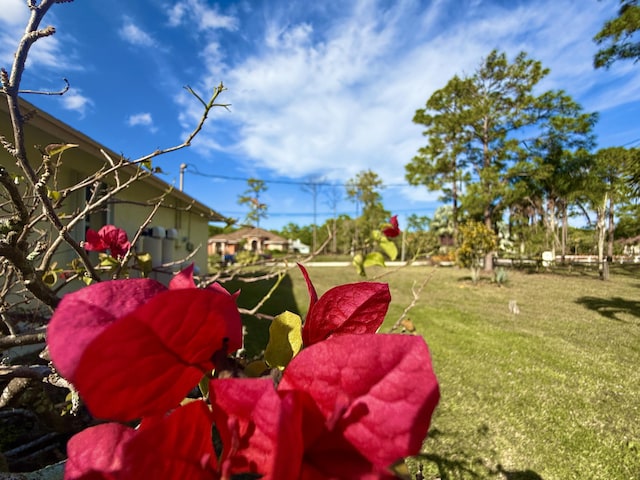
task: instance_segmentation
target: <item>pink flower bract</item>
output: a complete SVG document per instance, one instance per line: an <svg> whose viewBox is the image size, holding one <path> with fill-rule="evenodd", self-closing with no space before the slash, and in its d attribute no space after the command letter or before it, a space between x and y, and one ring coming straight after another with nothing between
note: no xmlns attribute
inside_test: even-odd
<svg viewBox="0 0 640 480"><path fill-rule="evenodd" d="M148 415L161 414L176 406L199 381L203 375L213 370L213 355L221 351L225 356L242 346L242 330L240 317L233 297L226 292L194 288L192 289L168 290L157 295L136 310L107 327L86 348L75 371L74 383L92 414L99 418L127 421Z"/></svg>
<svg viewBox="0 0 640 480"><path fill-rule="evenodd" d="M372 334L345 334L333 336L304 349L285 368L282 379L275 392L271 379L241 379L211 380L210 387L212 406L225 448L222 462L227 463L230 473L256 472L269 479L285 478L307 480L338 478L377 480L393 478L388 469L396 461L419 452L429 428L431 416L439 400L438 382L432 370L429 352L423 339L416 336Z"/></svg>
<svg viewBox="0 0 640 480"><path fill-rule="evenodd" d="M270 377L255 379L215 379L210 382L210 395L216 425L224 446L221 461L223 478L230 478L232 474L251 473L260 473L263 480L278 480L298 478L303 450L301 423L302 413L301 405L295 401L295 394L278 396Z"/></svg>
<svg viewBox="0 0 640 480"><path fill-rule="evenodd" d="M125 231L112 225L106 225L97 232L89 228L86 233L86 240L84 243L84 249L91 251L99 251L103 252L108 249L113 257L118 258L124 257L131 247L131 246Z"/></svg>
<svg viewBox="0 0 640 480"><path fill-rule="evenodd" d="M382 229L382 232L386 237L391 238L397 237L401 233L398 222L397 215L393 215L389 221L389 225Z"/></svg>
<svg viewBox="0 0 640 480"><path fill-rule="evenodd" d="M129 314L156 295L166 290L165 286L154 280L148 279L129 279L94 283L75 292L66 294L56 309L47 328L47 343L52 360L58 372L74 384L75 371L86 348L103 330L120 318Z"/></svg>
<svg viewBox="0 0 640 480"><path fill-rule="evenodd" d="M104 424L89 428L73 436L67 445L68 458L65 470L65 480L125 480L143 478L214 480L218 478L216 456L211 439L211 431L213 418L206 404L201 401L195 401L177 409L169 415L161 415L144 419L138 429L115 423Z"/></svg>
<svg viewBox="0 0 640 480"><path fill-rule="evenodd" d="M439 400L439 390L426 343L421 337L384 334L334 336L305 349L294 358L285 370L278 388L279 392L297 391L306 393L311 399L303 416L305 453L304 460L329 478L348 478L338 472L359 471L366 464L382 471L401 458L418 453L429 428L431 416ZM319 412L324 423L320 430L314 420L314 411Z"/></svg>
<svg viewBox="0 0 640 480"><path fill-rule="evenodd" d="M337 286L329 290L318 299L317 294L306 270L303 266L299 265L307 283L310 296L310 304L302 333L304 345L308 346L325 339L332 335L337 335L349 333L375 333L384 320L391 298L388 285L383 283L373 282L362 282Z"/></svg>

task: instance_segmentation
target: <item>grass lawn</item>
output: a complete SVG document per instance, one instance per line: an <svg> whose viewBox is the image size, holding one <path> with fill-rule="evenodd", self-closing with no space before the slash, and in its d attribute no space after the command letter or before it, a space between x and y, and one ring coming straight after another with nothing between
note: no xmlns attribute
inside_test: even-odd
<svg viewBox="0 0 640 480"><path fill-rule="evenodd" d="M383 331L388 329L411 301L413 284L431 276L409 316L429 345L442 396L424 446L424 455L409 464L413 471L422 463L424 479L502 478L511 480L640 479L640 268L613 269L611 281L601 282L594 271L578 270L550 274L508 271L508 284L501 288L485 279L477 286L472 285L467 271L452 268L412 267L398 270L370 269L369 280L382 273L381 281L389 282L393 299ZM278 314L284 308L304 314L309 300L301 274L293 269L278 293L264 308ZM338 284L360 281L352 268L310 267L309 272L319 294ZM239 303L249 302L269 286L244 285ZM510 300L518 301L520 315L510 314L508 306ZM256 333L266 333L265 325L256 320L252 327ZM260 349L260 340L252 348Z"/></svg>

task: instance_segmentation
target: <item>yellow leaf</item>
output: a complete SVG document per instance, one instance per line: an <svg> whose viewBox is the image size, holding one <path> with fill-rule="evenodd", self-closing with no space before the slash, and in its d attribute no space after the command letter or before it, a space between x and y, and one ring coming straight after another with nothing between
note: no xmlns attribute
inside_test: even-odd
<svg viewBox="0 0 640 480"><path fill-rule="evenodd" d="M61 195L59 191L47 189L47 196L51 199L55 201L57 201L60 199Z"/></svg>
<svg viewBox="0 0 640 480"><path fill-rule="evenodd" d="M384 267L385 263L383 255L379 252L372 252L367 254L364 260L364 267L373 266L380 266Z"/></svg>
<svg viewBox="0 0 640 480"><path fill-rule="evenodd" d="M269 342L265 351L265 361L272 367L283 369L290 361L302 348L302 322L300 316L291 312L286 311L275 317L270 326L269 331Z"/></svg>
<svg viewBox="0 0 640 480"><path fill-rule="evenodd" d="M380 248L387 256L392 262L398 257L398 251L397 247L395 243L385 238L381 239L379 244Z"/></svg>

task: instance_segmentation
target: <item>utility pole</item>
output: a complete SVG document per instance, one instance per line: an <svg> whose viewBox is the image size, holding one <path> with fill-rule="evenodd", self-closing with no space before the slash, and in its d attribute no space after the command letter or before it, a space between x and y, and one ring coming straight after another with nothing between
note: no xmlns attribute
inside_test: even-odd
<svg viewBox="0 0 640 480"><path fill-rule="evenodd" d="M184 183L184 171L186 170L187 166L187 164L183 163L182 162L180 166L179 183L179 190L182 191L183 191Z"/></svg>

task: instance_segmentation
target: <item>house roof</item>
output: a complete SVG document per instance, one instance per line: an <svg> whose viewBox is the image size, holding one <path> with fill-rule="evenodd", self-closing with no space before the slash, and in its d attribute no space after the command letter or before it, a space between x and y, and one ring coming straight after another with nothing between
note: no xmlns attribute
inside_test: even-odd
<svg viewBox="0 0 640 480"><path fill-rule="evenodd" d="M33 105L20 97L20 105L23 111L29 111L34 113L29 120L27 127L34 127L60 139L65 143L71 143L78 144L78 148L95 158L102 159L101 149L113 158L120 158L121 154L116 153L74 128ZM176 189L171 185L152 174L140 180L162 191L172 190L163 205L170 208L176 207L172 202L179 202L184 209L189 210L211 221L222 222L226 220L224 216L185 193ZM7 102L0 102L0 112L9 115ZM132 165L129 169L133 170L138 167Z"/></svg>
<svg viewBox="0 0 640 480"><path fill-rule="evenodd" d="M219 234L209 237L208 243L220 242L229 243L237 243L245 239L252 238L259 238L265 241L265 243L280 243L284 244L289 242L288 240L272 232L256 227L243 227L236 231L228 233Z"/></svg>

